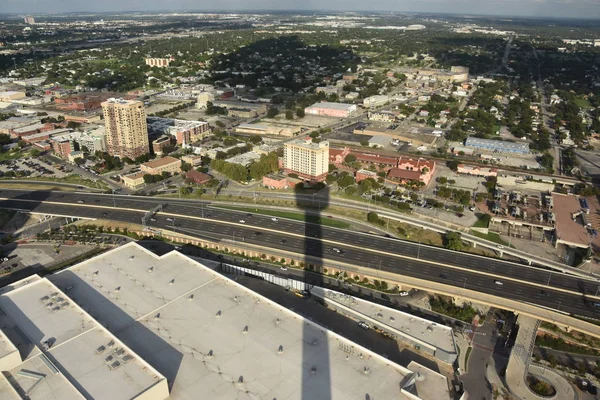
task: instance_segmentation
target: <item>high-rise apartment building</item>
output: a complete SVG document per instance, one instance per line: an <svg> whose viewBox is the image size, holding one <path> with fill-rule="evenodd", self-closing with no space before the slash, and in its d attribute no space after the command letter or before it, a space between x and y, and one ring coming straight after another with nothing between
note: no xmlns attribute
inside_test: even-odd
<svg viewBox="0 0 600 400"><path fill-rule="evenodd" d="M24 18L24 22L27 24L35 24L35 18L31 16L27 16Z"/></svg>
<svg viewBox="0 0 600 400"><path fill-rule="evenodd" d="M134 159L139 156L149 153L149 143L145 109L143 102L111 98L101 104L103 111L105 123L107 150L109 154L123 158L127 157Z"/></svg>
<svg viewBox="0 0 600 400"><path fill-rule="evenodd" d="M304 179L311 181L323 181L327 176L329 165L329 143L326 141L315 143L308 136L302 139L299 139L286 143L284 149L284 168L286 172L295 174Z"/></svg>

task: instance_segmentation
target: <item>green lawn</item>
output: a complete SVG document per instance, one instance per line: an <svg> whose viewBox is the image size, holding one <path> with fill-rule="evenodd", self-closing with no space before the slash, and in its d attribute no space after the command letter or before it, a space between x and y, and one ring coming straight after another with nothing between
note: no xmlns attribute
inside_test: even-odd
<svg viewBox="0 0 600 400"><path fill-rule="evenodd" d="M578 98L574 100L574 103L578 105L580 108L584 109L588 109L592 108L588 100L586 99L580 98Z"/></svg>
<svg viewBox="0 0 600 400"><path fill-rule="evenodd" d="M489 224L491 218L489 214L480 214L478 217L478 219L473 226L473 227L480 228L488 228Z"/></svg>
<svg viewBox="0 0 600 400"><path fill-rule="evenodd" d="M347 229L351 225L345 222L310 214L306 215L300 212L292 212L246 207L226 206L220 205L213 207L219 208L260 214L300 221L303 221L338 228Z"/></svg>
<svg viewBox="0 0 600 400"><path fill-rule="evenodd" d="M465 372L467 372L468 361L471 353L472 352L472 348L470 345L467 349L465 357Z"/></svg>
<svg viewBox="0 0 600 400"><path fill-rule="evenodd" d="M499 235L498 234L493 232L489 232L487 235L480 232L474 231L470 231L470 234L481 238L484 239L506 246L508 246L508 243L501 239Z"/></svg>
<svg viewBox="0 0 600 400"><path fill-rule="evenodd" d="M23 154L22 151L7 151L5 152L1 152L0 155L0 161L5 161L17 159L22 157Z"/></svg>

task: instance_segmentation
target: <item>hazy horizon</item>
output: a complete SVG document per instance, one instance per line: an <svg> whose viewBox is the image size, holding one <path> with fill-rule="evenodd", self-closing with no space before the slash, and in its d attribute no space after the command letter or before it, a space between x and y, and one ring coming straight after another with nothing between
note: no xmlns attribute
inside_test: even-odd
<svg viewBox="0 0 600 400"><path fill-rule="evenodd" d="M166 10L164 0L138 0L128 1L106 0L102 2L84 3L73 0L5 0L4 6L0 7L0 13L14 14L59 13L144 12L179 12L183 11L212 12L266 12L270 11L335 12L401 12L459 14L507 17L538 17L600 19L600 6L597 0L455 0L451 1L439 0L422 0L416 4L407 0L371 0L369 9L365 9L364 2L356 0L307 0L301 5L292 0L221 0L218 10L214 8L214 3L205 4L194 0L172 0Z"/></svg>

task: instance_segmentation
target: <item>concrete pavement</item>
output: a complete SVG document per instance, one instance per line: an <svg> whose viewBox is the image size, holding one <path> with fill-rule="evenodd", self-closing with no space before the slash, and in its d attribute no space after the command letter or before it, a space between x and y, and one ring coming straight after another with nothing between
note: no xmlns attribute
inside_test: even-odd
<svg viewBox="0 0 600 400"><path fill-rule="evenodd" d="M517 321L519 328L513 349L511 353L506 371L506 382L512 394L522 400L540 399L542 397L532 392L528 387L526 383L526 377L530 374L552 385L556 389L556 394L552 399L559 400L578 400L574 389L567 380L547 367L531 363L531 357L535 341L536 335L540 322L538 319L524 315L520 315Z"/></svg>

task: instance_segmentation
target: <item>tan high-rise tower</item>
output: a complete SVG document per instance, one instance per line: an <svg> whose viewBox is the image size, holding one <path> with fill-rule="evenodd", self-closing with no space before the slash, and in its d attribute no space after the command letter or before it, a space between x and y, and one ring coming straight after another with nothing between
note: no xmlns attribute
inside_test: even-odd
<svg viewBox="0 0 600 400"><path fill-rule="evenodd" d="M127 157L134 159L142 155L149 153L149 144L145 110L143 102L119 99L111 99L102 103L106 132L106 140L108 153L122 158Z"/></svg>
<svg viewBox="0 0 600 400"><path fill-rule="evenodd" d="M325 141L317 143L312 142L312 138L308 136L302 139L298 139L285 143L284 150L284 170L289 173L294 173L304 179L312 181L323 181L327 176L329 165L329 142Z"/></svg>

